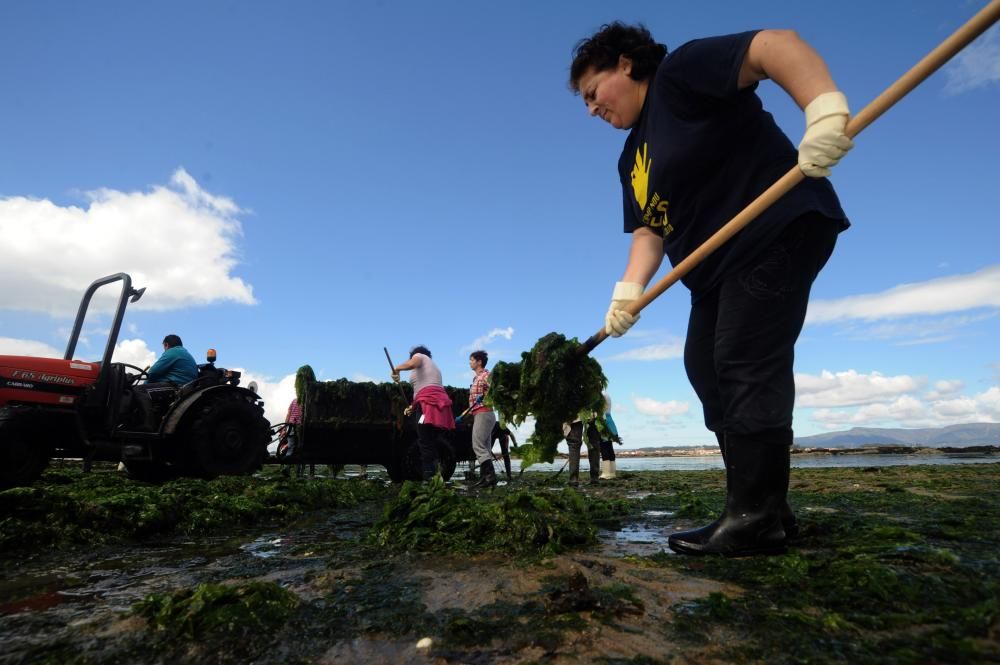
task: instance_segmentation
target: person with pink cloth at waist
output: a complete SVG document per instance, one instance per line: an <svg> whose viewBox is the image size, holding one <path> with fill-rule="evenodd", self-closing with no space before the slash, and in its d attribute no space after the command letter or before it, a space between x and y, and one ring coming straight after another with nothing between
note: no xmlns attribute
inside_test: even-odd
<svg viewBox="0 0 1000 665"><path fill-rule="evenodd" d="M422 479L429 480L439 471L438 448L448 442L448 431L455 430L455 421L451 401L443 387L442 375L438 367L431 358L431 351L423 346L417 346L410 350L410 359L392 368L392 380L399 383L401 371L413 371L409 378L413 388L414 400L403 412L409 416L417 405L421 408L422 417L418 423L418 446L420 450Z"/></svg>

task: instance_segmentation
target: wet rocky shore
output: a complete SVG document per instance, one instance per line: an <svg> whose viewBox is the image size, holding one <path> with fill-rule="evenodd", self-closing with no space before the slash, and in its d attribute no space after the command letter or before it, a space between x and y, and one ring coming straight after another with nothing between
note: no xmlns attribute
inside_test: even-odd
<svg viewBox="0 0 1000 665"><path fill-rule="evenodd" d="M0 663L717 663L722 662L815 663L982 663L1000 659L1000 464L793 470L790 497L800 519L801 535L785 555L747 559L682 557L665 550L667 534L714 518L725 497L721 470L620 473L616 480L567 486L565 474L529 473L491 491L472 492L457 483L391 484L381 472L333 477L324 466L314 478L283 478L274 466L253 477L175 481L155 486L129 480L108 466L83 475L75 463L54 465L34 487L0 492Z"/></svg>

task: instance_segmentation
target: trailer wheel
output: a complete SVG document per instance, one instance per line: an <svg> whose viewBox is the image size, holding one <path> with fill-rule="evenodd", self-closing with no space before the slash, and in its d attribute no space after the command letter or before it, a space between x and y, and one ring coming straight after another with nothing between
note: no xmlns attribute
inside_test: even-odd
<svg viewBox="0 0 1000 665"><path fill-rule="evenodd" d="M18 486L30 485L38 479L48 464L51 456L51 450L41 437L31 435L32 428L28 427L23 415L4 410L0 412L0 490Z"/></svg>
<svg viewBox="0 0 1000 665"><path fill-rule="evenodd" d="M176 479L179 475L177 468L160 462L152 462L144 460L129 460L124 462L129 477L134 480L153 484L157 484Z"/></svg>
<svg viewBox="0 0 1000 665"><path fill-rule="evenodd" d="M401 482L401 480L422 480L422 466L420 450L417 441L413 441L408 448L403 467L403 477L398 481L391 477L395 482ZM443 442L438 446L439 467L442 478L446 481L450 479L454 473L456 467L456 463L450 443Z"/></svg>
<svg viewBox="0 0 1000 665"><path fill-rule="evenodd" d="M406 469L408 468L407 459L408 456L404 456L403 459L398 459L390 463L385 465L388 476L393 483L401 483L409 478Z"/></svg>
<svg viewBox="0 0 1000 665"><path fill-rule="evenodd" d="M259 469L267 455L267 446L270 440L270 426L259 407L237 394L224 394L209 400L203 405L191 428L190 444L193 449L197 474L209 477L224 475L248 475Z"/></svg>

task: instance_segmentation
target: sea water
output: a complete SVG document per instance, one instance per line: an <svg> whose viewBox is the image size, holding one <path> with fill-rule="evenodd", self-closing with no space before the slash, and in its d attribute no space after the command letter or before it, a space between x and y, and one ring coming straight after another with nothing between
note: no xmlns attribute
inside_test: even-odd
<svg viewBox="0 0 1000 665"><path fill-rule="evenodd" d="M888 454L849 454L791 455L791 467L796 468L863 467L987 463L1000 464L1000 455L983 453ZM721 455L702 456L618 457L616 461L616 470L623 471L699 470L724 468ZM553 472L562 469L567 460L559 457L554 463L534 464L525 471ZM512 473L520 471L520 460L512 459ZM585 453L581 460L581 471L589 468Z"/></svg>

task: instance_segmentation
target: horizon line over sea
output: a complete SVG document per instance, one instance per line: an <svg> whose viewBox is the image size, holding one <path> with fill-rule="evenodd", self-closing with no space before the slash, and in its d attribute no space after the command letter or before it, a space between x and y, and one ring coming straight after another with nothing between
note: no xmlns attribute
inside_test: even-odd
<svg viewBox="0 0 1000 665"><path fill-rule="evenodd" d="M804 468L869 467L966 464L1000 463L1000 455L993 453L942 453L920 454L849 454L791 455L791 468ZM717 453L708 455L627 457L618 456L616 462L617 471L705 470L714 469L722 471L724 467L721 455ZM540 463L531 465L525 472L557 472L567 466L567 459L558 458L552 463ZM581 479L590 466L584 454L580 461ZM512 459L512 473L520 473L520 459ZM503 473L503 462L499 460L495 463L498 475Z"/></svg>

